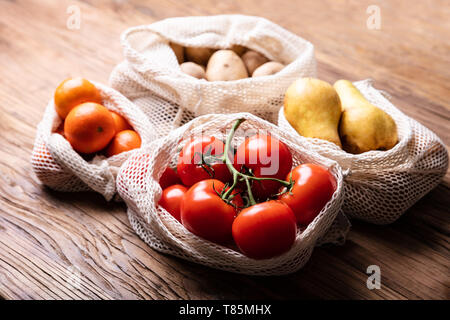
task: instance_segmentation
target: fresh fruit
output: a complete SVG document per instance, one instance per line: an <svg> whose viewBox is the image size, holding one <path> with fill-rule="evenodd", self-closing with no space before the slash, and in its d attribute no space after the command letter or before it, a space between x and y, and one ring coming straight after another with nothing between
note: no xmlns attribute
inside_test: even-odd
<svg viewBox="0 0 450 320"><path fill-rule="evenodd" d="M233 238L238 247L246 256L256 259L267 259L281 254L289 250L292 246L295 240L297 231L296 220L295 216L290 207L282 202L272 200L270 201L256 204L242 210L233 222L232 229Z"/></svg>
<svg viewBox="0 0 450 320"><path fill-rule="evenodd" d="M119 114L115 112L111 111L111 114L114 120L116 133L126 130L133 130L132 126L131 126L125 118Z"/></svg>
<svg viewBox="0 0 450 320"><path fill-rule="evenodd" d="M248 74L245 66L242 60L234 51L230 50L217 50L211 57L208 62L206 70L206 76L207 80L212 81L227 81L236 80L248 77Z"/></svg>
<svg viewBox="0 0 450 320"><path fill-rule="evenodd" d="M342 147L338 131L339 122L341 115L341 105L339 97L335 89L328 83L319 79L309 78L301 78L292 83L286 92L284 100L284 114L286 119L299 134L305 137L323 139L332 142L338 146Z"/></svg>
<svg viewBox="0 0 450 320"><path fill-rule="evenodd" d="M335 179L327 169L321 166L314 164L301 164L295 168L288 174L287 181L291 179L294 180L293 188L288 192L282 194L279 199L290 207L295 214L297 222L301 225L306 226L313 221L315 217L319 214L322 209L331 198L336 188L336 183Z"/></svg>
<svg viewBox="0 0 450 320"><path fill-rule="evenodd" d="M231 179L231 175L225 163L220 159L223 155L224 149L224 143L214 137L204 136L195 137L188 141L180 153L177 166L177 172L184 185L191 186L202 180L214 178L223 182L227 182Z"/></svg>
<svg viewBox="0 0 450 320"><path fill-rule="evenodd" d="M284 68L284 65L280 63L272 61L263 64L257 68L256 68L252 74L252 77L255 77L272 75L280 71Z"/></svg>
<svg viewBox="0 0 450 320"><path fill-rule="evenodd" d="M351 153L357 154L373 150L388 150L394 147L398 141L396 122L387 113L370 103L350 81L346 80L338 80L334 85L342 104L343 111L339 128L339 132L341 137L344 150Z"/></svg>
<svg viewBox="0 0 450 320"><path fill-rule="evenodd" d="M184 47L178 44L174 43L171 43L169 44L172 49L173 50L179 64L183 63L184 61Z"/></svg>
<svg viewBox="0 0 450 320"><path fill-rule="evenodd" d="M67 139L75 150L82 153L93 153L101 150L107 146L115 134L115 125L110 111L102 105L96 103L88 102L77 106L70 111L65 120L64 127L64 132Z"/></svg>
<svg viewBox="0 0 450 320"><path fill-rule="evenodd" d="M70 78L63 81L57 88L55 92L54 97L55 109L58 115L63 119L65 119L69 112L75 107L80 104L87 102L94 102L100 104L102 103L101 93L92 83L85 79L81 78Z"/></svg>
<svg viewBox="0 0 450 320"><path fill-rule="evenodd" d="M189 61L194 62L194 63L206 66L207 63L213 53L214 53L215 49L210 48L190 47L186 47L185 50L185 55L187 59L185 60Z"/></svg>
<svg viewBox="0 0 450 320"><path fill-rule="evenodd" d="M265 63L269 61L265 56L258 52L251 50L249 50L242 55L242 59L244 63L249 75L252 75L255 70L259 67Z"/></svg>
<svg viewBox="0 0 450 320"><path fill-rule="evenodd" d="M209 179L198 182L188 189L181 202L181 220L183 225L190 231L198 236L213 242L223 244L228 242L232 239L231 234L231 230L233 222L238 210L242 205L242 200L239 194L233 192L234 196L232 200L228 203L221 199L220 194L224 192L225 186L221 181L214 179Z"/></svg>
<svg viewBox="0 0 450 320"><path fill-rule="evenodd" d="M181 71L195 78L200 79L205 79L206 75L204 67L193 62L185 62L180 65L180 67Z"/></svg>
<svg viewBox="0 0 450 320"><path fill-rule="evenodd" d="M163 190L161 197L158 204L168 211L174 218L181 222L180 211L181 202L185 193L189 190L184 186L179 184L175 184Z"/></svg>
<svg viewBox="0 0 450 320"><path fill-rule="evenodd" d="M261 178L265 178L269 177L283 180L292 168L292 154L286 145L277 139L269 135L258 134L245 139L243 143L239 146L236 153L234 162L236 166L244 165L244 169L250 170L255 177ZM252 190L255 197L260 200L265 200L272 195L278 192L280 186L279 182L272 180L252 180Z"/></svg>
<svg viewBox="0 0 450 320"><path fill-rule="evenodd" d="M125 130L117 133L113 138L109 144L106 150L107 157L109 157L128 151L139 148L141 145L141 140L139 135L135 131L131 130Z"/></svg>
<svg viewBox="0 0 450 320"><path fill-rule="evenodd" d="M180 178L175 170L169 167L167 167L165 171L163 173L159 181L160 186L163 190L172 185L178 184L182 183Z"/></svg>

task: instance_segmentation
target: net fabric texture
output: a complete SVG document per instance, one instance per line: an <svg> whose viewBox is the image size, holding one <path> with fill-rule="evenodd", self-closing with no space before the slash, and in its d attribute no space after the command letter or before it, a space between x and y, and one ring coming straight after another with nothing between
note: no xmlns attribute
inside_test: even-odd
<svg viewBox="0 0 450 320"><path fill-rule="evenodd" d="M169 133L166 137L156 140L133 155L124 163L119 172L117 179L118 192L127 205L130 223L139 236L150 246L156 250L214 268L242 274L259 275L280 275L294 272L301 268L308 260L314 247L330 228L338 215L343 201L343 179L340 167L337 163L305 148L297 135L293 135L262 119L248 113L224 115L215 114L202 116ZM162 192L158 182L165 169L170 165L175 163L180 149L189 138L201 133L215 136L216 138L224 140L229 129L238 117L247 119L237 131L233 143L235 148L244 138L241 132L252 129L257 130L264 130L287 145L293 156L294 166L306 162L319 164L329 168L337 182L336 192L312 223L304 230L299 230L293 247L287 252L277 257L264 260L256 260L246 257L236 249L215 244L199 237L190 232L164 209L157 205Z"/></svg>
<svg viewBox="0 0 450 320"><path fill-rule="evenodd" d="M214 113L225 114L241 112L249 112L276 123L278 110L282 104L285 90L297 77L316 76L316 62L314 56L314 48L312 44L264 18L240 15L220 15L204 17L183 17L166 19L152 24L128 29L122 34L121 39L125 60L114 69L110 77L110 85L122 93L142 109L149 117L161 137L197 116ZM188 47L230 48L234 44L242 45L266 55L270 59L283 63L287 66L275 75L256 78L249 78L233 81L210 81L196 79L182 72L169 42L176 43Z"/></svg>
<svg viewBox="0 0 450 320"><path fill-rule="evenodd" d="M289 123L284 116L283 108L280 109L278 125L284 130L292 134L297 134L303 145L326 157L338 162L345 174L345 199L342 210L351 218L356 218L376 224L388 224L394 222L409 208L427 193L439 184L440 180L446 173L448 166L448 154L444 144L434 133L413 119L408 117L399 110L387 99L385 94L372 86L372 81L368 79L354 83L368 101L388 113L394 120L397 126L399 141L395 147L386 151L372 151L357 155L347 153L332 143L324 140L301 137Z"/></svg>
<svg viewBox="0 0 450 320"><path fill-rule="evenodd" d="M61 118L56 114L53 98L46 107L42 121L38 124L31 160L33 170L43 184L55 190L67 192L94 191L101 193L108 201L112 199L116 192L116 186L115 179L120 166L136 149L107 158L101 155L96 155L92 160L87 160L74 150L66 139L55 131L61 123ZM117 112L126 118L140 136L144 146L155 140L156 136L151 124L144 113L130 101L117 91L99 83L92 82L101 92L103 104L107 109Z"/></svg>

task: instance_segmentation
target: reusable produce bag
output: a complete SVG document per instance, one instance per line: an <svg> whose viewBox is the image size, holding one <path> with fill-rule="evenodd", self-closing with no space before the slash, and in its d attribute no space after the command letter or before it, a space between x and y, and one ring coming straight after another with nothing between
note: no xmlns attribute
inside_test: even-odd
<svg viewBox="0 0 450 320"><path fill-rule="evenodd" d="M221 15L204 17L183 17L166 19L153 24L131 28L125 31L121 37L125 60L114 69L110 77L110 85L122 93L142 109L149 117L161 137L197 116L214 113L224 113L249 112L276 123L278 111L282 103L285 91L296 78L316 75L316 64L314 56L314 48L312 44L264 18L240 15ZM275 75L232 81L210 81L196 79L182 72L175 55L169 44L171 42L187 47L229 48L236 43L264 54L269 59L280 62L287 66Z"/></svg>
<svg viewBox="0 0 450 320"><path fill-rule="evenodd" d="M372 151L359 154L349 154L334 144L325 140L308 138L300 136L284 117L284 108L280 108L278 125L283 130L297 136L304 146L326 157L338 161L344 172L344 178L345 200L343 206L344 213L351 218L356 218L376 224L388 224L394 222L409 208L437 185L446 173L448 166L448 156L446 148L442 142L433 132L400 111L388 100L382 92L374 88L370 79L353 83L368 101L388 113L394 120L397 126L399 141L395 147L386 151Z"/></svg>
<svg viewBox="0 0 450 320"><path fill-rule="evenodd" d="M33 169L40 181L45 185L55 190L76 192L81 191L95 191L101 193L107 200L111 200L116 192L115 177L120 166L135 150L121 153L108 158L100 155L96 156L91 160L87 161L71 147L70 143L61 135L54 132L62 122L56 112L53 98L47 106L42 120L38 126L31 161ZM141 146L145 146L156 138L154 131L145 114L136 106L116 90L98 83L92 82L101 92L103 104L106 108L124 116L141 138Z"/></svg>
<svg viewBox="0 0 450 320"><path fill-rule="evenodd" d="M134 230L147 244L156 250L211 267L232 272L255 275L278 275L291 273L301 268L308 260L314 248L327 233L338 215L343 201L343 179L340 167L337 163L305 148L299 141L297 137L262 119L247 113L224 115L207 115L199 117L146 146L129 158L120 169L117 179L118 192L127 205L129 219ZM235 249L219 245L200 238L189 231L170 214L157 204L162 194L159 179L167 167L176 163L180 149L187 140L199 134L213 135L218 139L224 140L233 123L240 118L246 119L238 129L233 140L234 147L241 143L245 137L239 134L240 130L264 130L287 145L293 156L293 167L303 163L316 163L328 168L337 181L336 191L330 200L305 230L298 231L296 239L291 249L282 255L270 259L256 260L247 257Z"/></svg>

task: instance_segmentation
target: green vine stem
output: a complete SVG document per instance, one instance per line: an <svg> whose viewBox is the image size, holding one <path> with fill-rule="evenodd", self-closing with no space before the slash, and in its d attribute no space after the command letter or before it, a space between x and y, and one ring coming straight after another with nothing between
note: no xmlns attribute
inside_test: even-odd
<svg viewBox="0 0 450 320"><path fill-rule="evenodd" d="M289 182L282 180L278 179L269 177L256 177L245 174L240 172L234 167L232 162L229 157L229 153L231 146L231 142L237 129L246 119L241 118L241 119L236 120L226 140L224 151L223 160L226 164L233 176L233 182L229 189L222 195L222 199L226 200L230 195L235 188L238 182L238 178L241 177L246 184L249 198L250 205L255 205L256 203L253 194L251 190L250 180L262 181L263 180L270 180L279 182L282 185L286 187L289 192L292 188L293 184L292 178Z"/></svg>

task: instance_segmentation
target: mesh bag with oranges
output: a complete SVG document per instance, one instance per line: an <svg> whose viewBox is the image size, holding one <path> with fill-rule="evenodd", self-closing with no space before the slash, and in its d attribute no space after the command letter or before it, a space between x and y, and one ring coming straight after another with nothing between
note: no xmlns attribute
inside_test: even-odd
<svg viewBox="0 0 450 320"><path fill-rule="evenodd" d="M155 138L155 133L143 112L119 92L104 85L77 78L65 82L65 92L61 92L64 83L56 90L55 97L48 104L42 120L38 126L31 160L34 171L43 184L57 191L95 191L101 193L107 200L111 200L116 193L116 187L115 178L120 165L138 148L146 145Z"/></svg>

